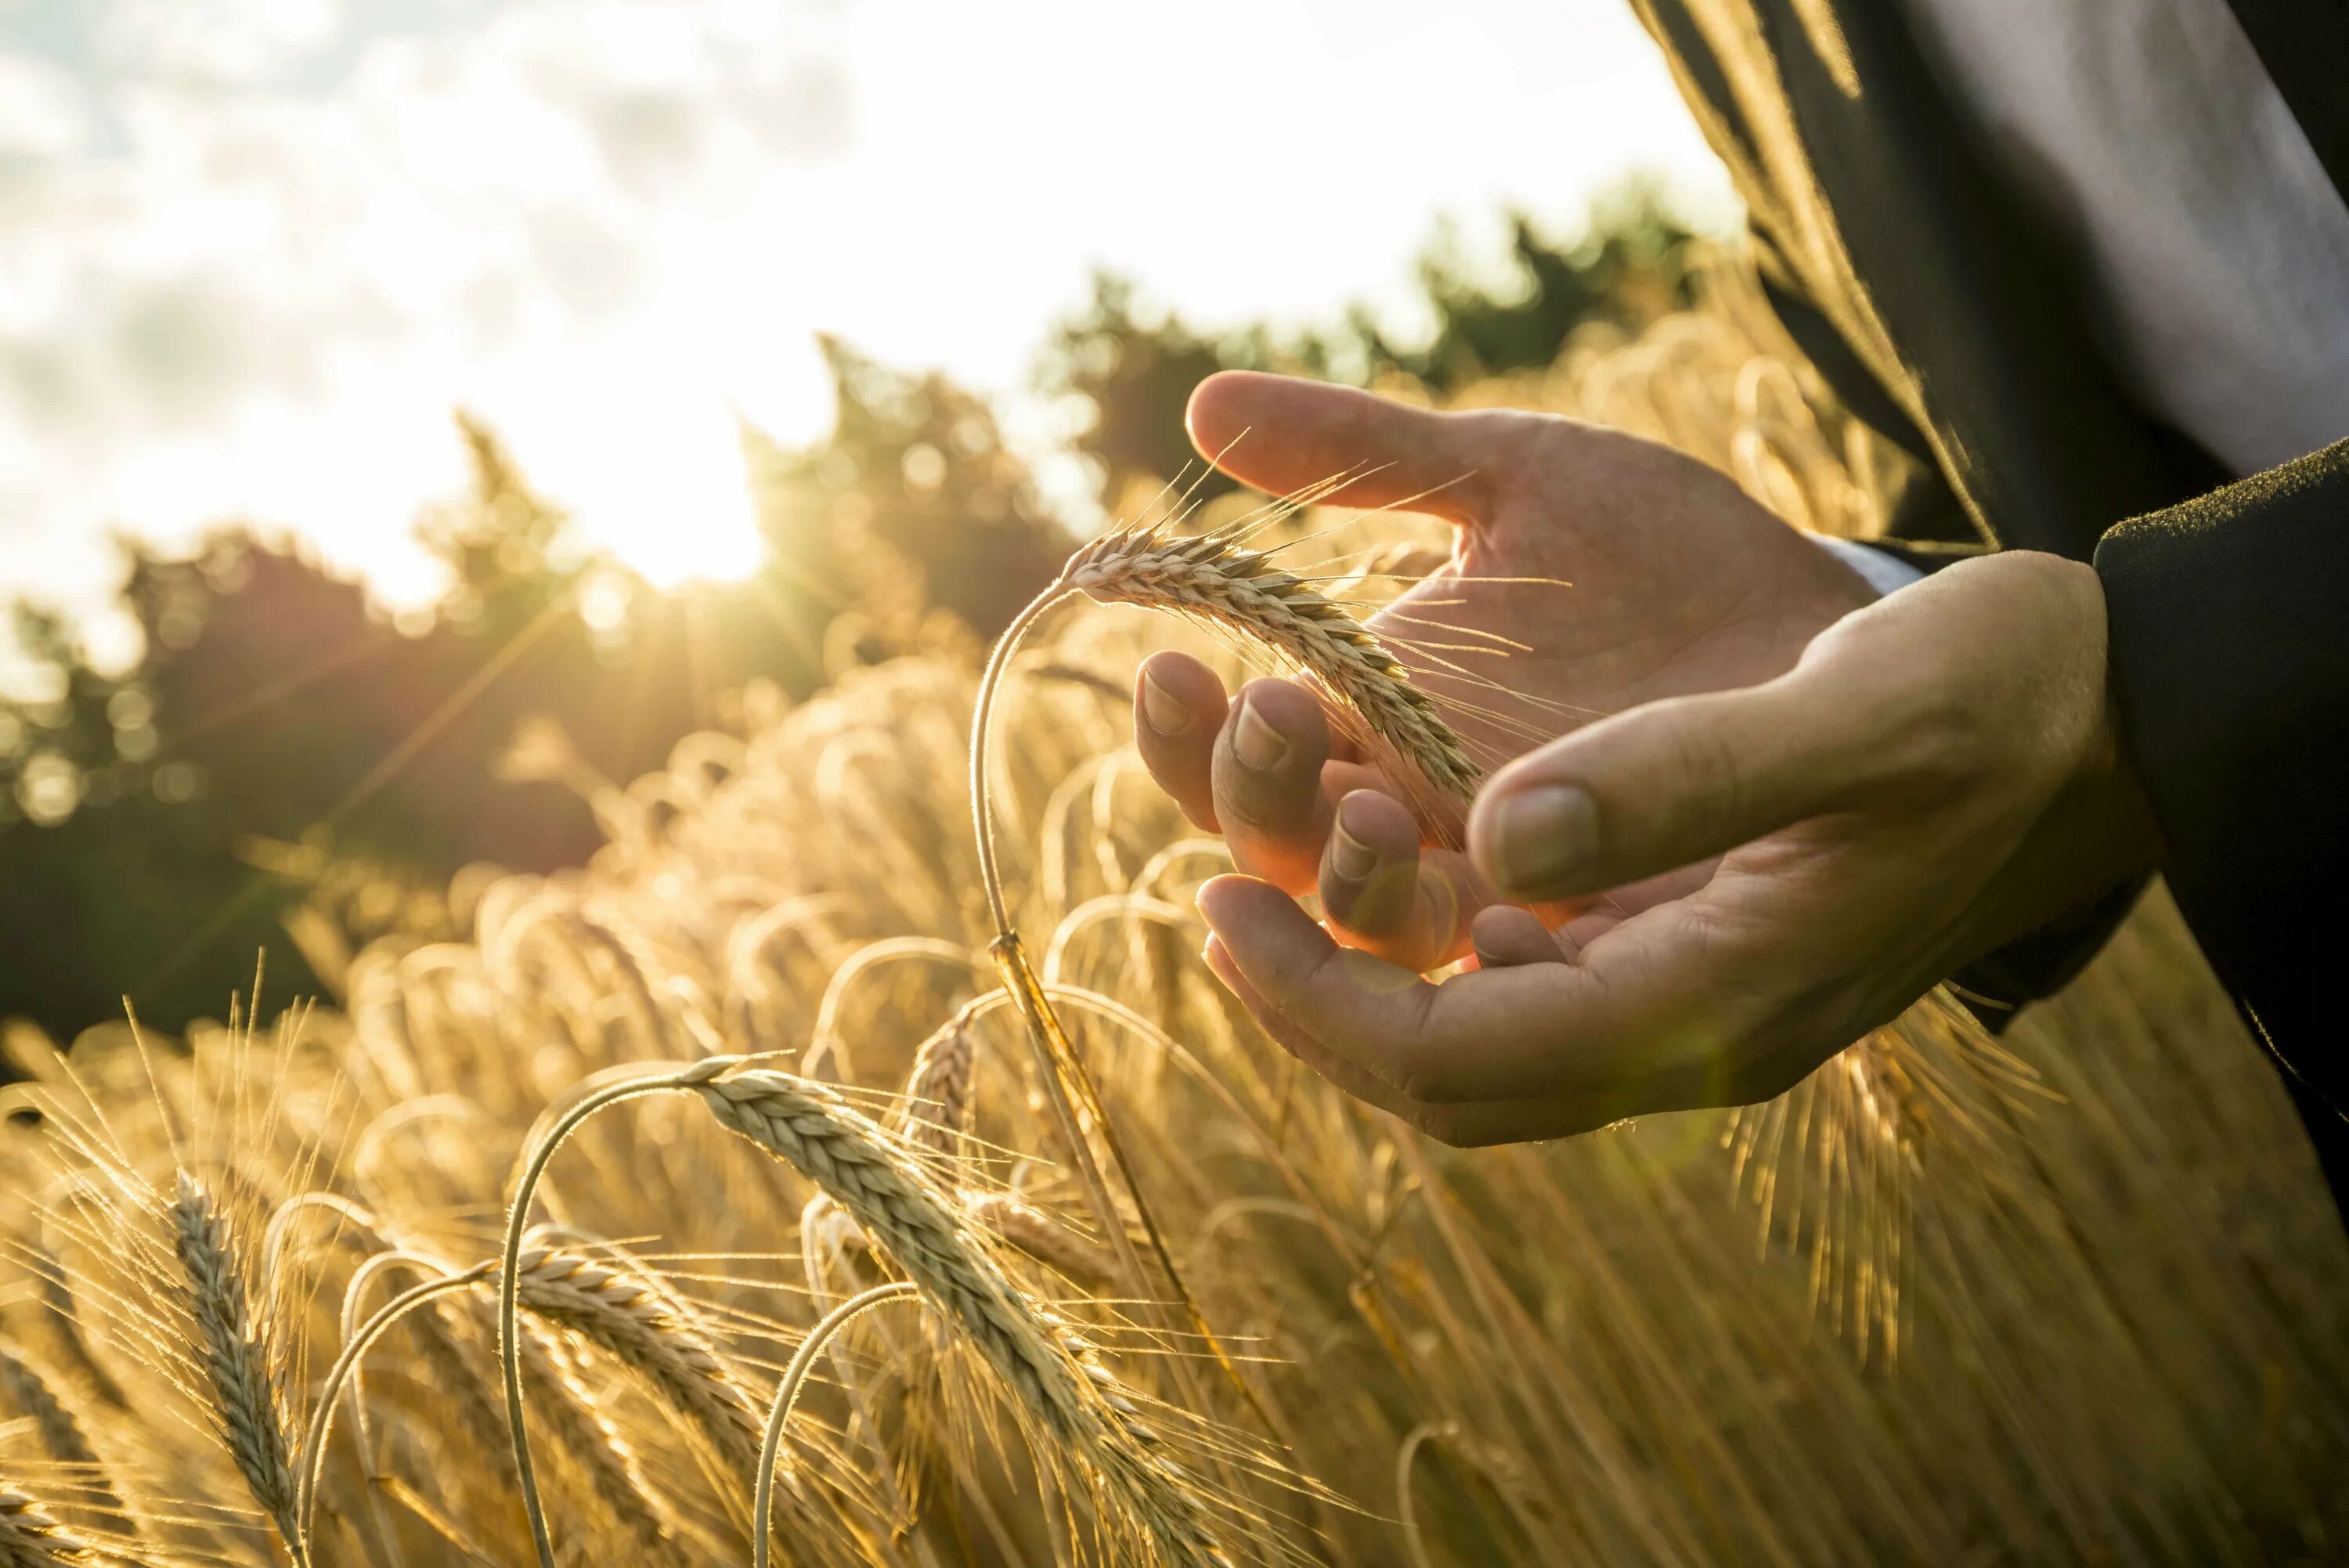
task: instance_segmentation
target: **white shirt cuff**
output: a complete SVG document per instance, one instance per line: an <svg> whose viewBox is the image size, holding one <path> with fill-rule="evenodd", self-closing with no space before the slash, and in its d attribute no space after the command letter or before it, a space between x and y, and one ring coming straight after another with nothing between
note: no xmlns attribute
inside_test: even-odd
<svg viewBox="0 0 2349 1568"><path fill-rule="evenodd" d="M1925 574L1921 570L1892 553L1847 540L1814 534L1809 536L1817 544L1837 557L1881 597L1920 579Z"/></svg>

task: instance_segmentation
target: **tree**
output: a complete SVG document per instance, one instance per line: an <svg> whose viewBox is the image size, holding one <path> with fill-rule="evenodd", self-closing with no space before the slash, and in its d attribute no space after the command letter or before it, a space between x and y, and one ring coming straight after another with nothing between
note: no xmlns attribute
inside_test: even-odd
<svg viewBox="0 0 2349 1568"><path fill-rule="evenodd" d="M1367 387L1395 385L1439 401L1487 377L1552 364L1578 326L1601 320L1632 330L1690 301L1686 273L1692 233L1668 211L1653 185L1635 181L1600 199L1582 233L1562 241L1546 236L1522 213L1510 217L1511 243L1498 276L1469 263L1450 231L1439 232L1416 269L1433 325L1423 344L1399 342L1363 307L1350 308L1337 325L1283 335L1254 323L1220 335L1204 333L1172 314L1142 309L1128 281L1097 273L1088 303L1057 325L1043 355L1039 384L1047 394L1076 402L1082 428L1075 445L1094 468L1113 509L1155 490L1196 459L1183 431L1182 415L1193 387L1225 367L1283 370ZM1231 488L1220 476L1209 476L1195 493L1207 500Z"/></svg>

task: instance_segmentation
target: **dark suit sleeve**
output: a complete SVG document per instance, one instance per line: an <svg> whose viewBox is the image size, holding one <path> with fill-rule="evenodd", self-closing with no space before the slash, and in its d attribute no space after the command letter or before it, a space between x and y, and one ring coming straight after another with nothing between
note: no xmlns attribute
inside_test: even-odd
<svg viewBox="0 0 2349 1568"><path fill-rule="evenodd" d="M1788 281L1766 242L1757 236L1755 247L1763 289L1781 324L1847 409L1915 459L1909 481L1896 500L1886 536L1864 542L1928 573L1988 549L1960 505L1925 439L1826 319ZM2022 1006L2058 991L2093 958L2143 892L2144 879L2132 877L2082 906L1978 959L1951 978L1961 998L1986 1027L2001 1031Z"/></svg>
<svg viewBox="0 0 2349 1568"><path fill-rule="evenodd" d="M2205 953L2308 1091L2339 1108L2349 1107L2349 1072L2338 1004L2328 1000L2349 948L2349 440L2298 460L2109 530L2094 554L2108 606L2111 672L2126 743L2168 841L2167 876Z"/></svg>

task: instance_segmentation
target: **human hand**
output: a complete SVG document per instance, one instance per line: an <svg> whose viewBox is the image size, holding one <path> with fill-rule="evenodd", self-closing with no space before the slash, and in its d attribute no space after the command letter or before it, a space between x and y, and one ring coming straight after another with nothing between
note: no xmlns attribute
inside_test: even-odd
<svg viewBox="0 0 2349 1568"><path fill-rule="evenodd" d="M2148 863L2158 840L2117 748L2105 682L2102 592L2087 567L2019 552L1958 565L1846 619L1871 596L1828 558L1706 469L1633 438L1530 415L1424 416L1351 395L1256 377L1211 380L1195 401L1192 427L1203 450L1218 450L1243 424L1270 438L1226 465L1263 487L1285 490L1364 460L1394 465L1340 500L1383 505L1477 468L1439 500L1462 531L1453 566L1404 613L1501 632L1535 650L1508 661L1510 686L1555 706L1511 713L1613 712L1504 769L1479 795L1464 855L1435 848L1361 758L1336 757L1311 695L1280 682L1255 682L1229 710L1219 683L1196 663L1164 654L1145 665L1139 742L1154 770L1202 826L1226 828L1243 872L1202 889L1211 965L1283 1045L1347 1089L1452 1142L1482 1143L1560 1136L1640 1113L1768 1099L1968 961ZM1577 588L1525 603L1464 578L1565 577ZM1455 954L1464 932L1480 967L1434 985L1415 973ZM1330 923L1319 927L1288 895L1319 886Z"/></svg>
<svg viewBox="0 0 2349 1568"><path fill-rule="evenodd" d="M1273 493L1292 492L1351 469L1371 470L1330 498L1345 506L1413 505L1455 525L1454 559L1371 619L1484 761L1500 762L1583 721L1664 697L1753 684L1784 673L1817 632L1874 595L1846 567L1760 507L1720 472L1650 441L1563 418L1506 410L1434 415L1340 387L1235 372L1202 383L1188 416L1195 444L1238 478ZM1205 665L1164 653L1145 664L1138 691L1137 743L1151 769L1196 824L1227 835L1237 867L1293 895L1319 890L1335 936L1417 972L1463 955L1473 919L1495 896L1458 849L1462 820L1419 821L1399 800L1429 799L1332 738L1314 695L1287 681L1254 681L1237 706ZM1413 641L1458 644L1498 638L1514 646L1504 662L1450 655L1507 688L1483 687L1411 653ZM1684 872L1651 887L1616 891L1611 907L1627 910L1692 882Z"/></svg>
<svg viewBox="0 0 2349 1568"><path fill-rule="evenodd" d="M1746 689L1658 701L1592 725L1515 762L1480 793L1468 830L1473 860L1509 897L1569 899L1718 857L1702 886L1630 913L1594 910L1552 933L1527 910L1495 904L1475 920L1479 969L1436 985L1367 954L1340 949L1291 901L1259 881L1225 876L1201 890L1213 965L1281 1044L1350 1091L1447 1141L1470 1144L1564 1136L1640 1113L1757 1101L1777 1094L1970 960L2064 912L2158 858L2159 836L2119 748L2106 682L2103 592L2092 569L2051 555L2013 552L1956 564L1834 624L1786 675Z"/></svg>

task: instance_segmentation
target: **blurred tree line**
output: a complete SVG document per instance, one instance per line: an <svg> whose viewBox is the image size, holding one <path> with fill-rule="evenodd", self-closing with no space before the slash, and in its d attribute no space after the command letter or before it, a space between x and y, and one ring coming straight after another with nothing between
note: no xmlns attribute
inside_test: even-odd
<svg viewBox="0 0 2349 1568"><path fill-rule="evenodd" d="M29 603L13 607L23 689L0 701L0 1018L27 1018L60 1040L132 1005L159 1028L220 1015L264 952L274 996L333 990L343 957L372 937L461 935L471 894L496 872L576 865L603 841L588 798L657 766L693 729L750 727L847 668L918 648L972 658L1056 568L1073 539L983 399L934 374L904 374L827 340L839 418L820 446L788 451L746 428L741 442L768 553L749 581L663 593L575 544L562 510L534 490L488 428L459 417L472 470L469 490L419 518L419 537L444 565L450 587L429 616L395 619L293 547L232 526L178 557L130 543L123 603L143 634L143 654L127 673L94 669L62 619ZM1550 364L1577 326L1599 319L1631 328L1685 302L1690 234L1637 186L1598 206L1585 233L1559 242L1516 219L1505 270L1476 269L1442 235L1420 263L1428 329L1403 343L1359 309L1334 325L1284 336L1260 325L1213 335L1143 306L1123 280L1098 277L1088 304L1052 329L1039 361L1035 391L1072 414L1072 446L1100 509L1157 488L1190 460L1181 413L1195 382L1226 366L1283 369L1441 397L1485 376Z"/></svg>

